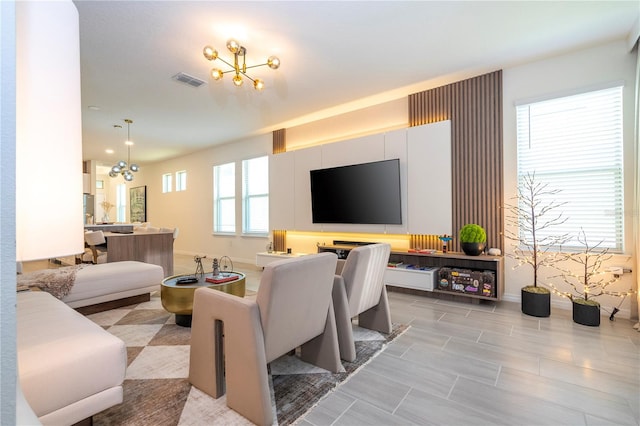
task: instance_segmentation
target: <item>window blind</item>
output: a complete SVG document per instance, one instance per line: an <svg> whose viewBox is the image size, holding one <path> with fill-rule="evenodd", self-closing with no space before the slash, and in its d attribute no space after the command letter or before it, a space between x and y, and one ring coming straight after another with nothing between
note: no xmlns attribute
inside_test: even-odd
<svg viewBox="0 0 640 426"><path fill-rule="evenodd" d="M583 249L577 238L582 228L591 247L597 244L614 252L623 252L623 158L622 85L607 89L517 106L518 183L522 185L523 177L533 172L537 182L546 183L550 189L558 189L559 193L541 200L541 204L553 202L566 204L559 208L567 219L562 225L543 231L550 235L570 234L570 240L562 247L570 249Z"/></svg>

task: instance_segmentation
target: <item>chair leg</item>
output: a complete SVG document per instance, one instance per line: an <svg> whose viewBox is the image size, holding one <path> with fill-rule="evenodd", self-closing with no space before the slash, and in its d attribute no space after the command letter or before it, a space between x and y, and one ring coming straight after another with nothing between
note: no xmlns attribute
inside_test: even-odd
<svg viewBox="0 0 640 426"><path fill-rule="evenodd" d="M335 313L335 318L339 344L340 358L350 362L355 360L356 356L356 352L353 334L350 312L344 283L340 276L334 280L332 295Z"/></svg>
<svg viewBox="0 0 640 426"><path fill-rule="evenodd" d="M98 263L98 257L97 248L96 250L95 246L90 246L91 251L93 256L93 263L96 264Z"/></svg>
<svg viewBox="0 0 640 426"><path fill-rule="evenodd" d="M383 285L380 297L379 304L360 314L358 318L358 325L361 327L378 331L386 334L391 333L392 329L390 315L390 311L386 289L387 288Z"/></svg>
<svg viewBox="0 0 640 426"><path fill-rule="evenodd" d="M320 335L301 346L301 359L306 362L313 364L330 371L336 373L345 371L340 361L340 357L338 339L335 320L335 313L333 307L333 303L330 303L324 332Z"/></svg>
<svg viewBox="0 0 640 426"><path fill-rule="evenodd" d="M269 388L266 357L264 349L264 338L261 327L259 310L256 303L229 294L206 288L198 288L194 296L189 373L189 382L216 399L224 393L218 387L221 368L216 368L220 353L216 352L215 337L215 327L218 320L224 322L224 366L227 406L258 425L271 425L274 421Z"/></svg>

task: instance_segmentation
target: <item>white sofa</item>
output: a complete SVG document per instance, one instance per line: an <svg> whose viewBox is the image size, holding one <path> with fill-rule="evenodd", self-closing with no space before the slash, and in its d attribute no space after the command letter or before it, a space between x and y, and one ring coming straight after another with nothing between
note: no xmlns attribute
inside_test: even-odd
<svg viewBox="0 0 640 426"><path fill-rule="evenodd" d="M35 414L44 425L71 425L123 401L122 385L126 368L126 347L122 341L104 330L74 309L89 313L137 302L130 301L132 297L145 296L147 301L151 292L158 290L165 274L161 266L134 261L122 261L81 267L76 273L74 283L69 293L60 300L45 291L24 291L17 294L18 376L24 397ZM24 274L25 278L29 279L29 274ZM23 424L33 424L27 420Z"/></svg>
<svg viewBox="0 0 640 426"><path fill-rule="evenodd" d="M158 265L135 261L123 261L93 265L88 265L82 268L76 273L75 282L69 293L61 300L74 309L151 293L160 289L160 285L164 277L164 272L162 267Z"/></svg>
<svg viewBox="0 0 640 426"><path fill-rule="evenodd" d="M122 402L123 398L122 384L125 376L127 357L125 343L48 293L40 291L24 291L17 294L17 351L19 383L26 400L43 425L70 425L90 417L97 413Z"/></svg>

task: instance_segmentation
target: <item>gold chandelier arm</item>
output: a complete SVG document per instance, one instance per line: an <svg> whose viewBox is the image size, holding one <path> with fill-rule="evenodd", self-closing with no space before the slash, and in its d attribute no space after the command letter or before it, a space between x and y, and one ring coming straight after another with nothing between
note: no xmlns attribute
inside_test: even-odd
<svg viewBox="0 0 640 426"><path fill-rule="evenodd" d="M222 58L220 57L216 58L221 61L227 65L232 68L234 68L234 65L228 62ZM227 71L225 72L229 72L231 71Z"/></svg>
<svg viewBox="0 0 640 426"><path fill-rule="evenodd" d="M269 63L265 63L261 64L248 66L245 67L245 72L247 68L248 69L264 66L267 66L268 64Z"/></svg>
<svg viewBox="0 0 640 426"><path fill-rule="evenodd" d="M234 68L237 75L240 71L238 59L238 53L234 54Z"/></svg>

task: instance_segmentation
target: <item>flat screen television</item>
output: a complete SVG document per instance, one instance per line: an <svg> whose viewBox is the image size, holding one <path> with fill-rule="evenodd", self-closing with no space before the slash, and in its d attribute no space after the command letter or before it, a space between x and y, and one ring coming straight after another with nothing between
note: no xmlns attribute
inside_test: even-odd
<svg viewBox="0 0 640 426"><path fill-rule="evenodd" d="M399 159L386 160L324 169L311 170L310 174L313 223L372 224L402 224L401 203L400 174Z"/></svg>

